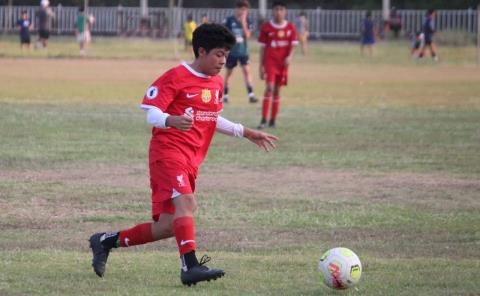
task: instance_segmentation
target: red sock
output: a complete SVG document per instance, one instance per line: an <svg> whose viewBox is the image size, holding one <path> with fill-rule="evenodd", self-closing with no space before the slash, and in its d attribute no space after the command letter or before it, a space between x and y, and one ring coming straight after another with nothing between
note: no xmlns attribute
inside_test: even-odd
<svg viewBox="0 0 480 296"><path fill-rule="evenodd" d="M273 100L272 109L271 117L271 121L275 121L279 110L280 102L280 98L279 96L275 96Z"/></svg>
<svg viewBox="0 0 480 296"><path fill-rule="evenodd" d="M180 254L181 255L185 254L191 251L195 251L196 247L195 239L194 222L193 217L187 216L176 218L173 222L173 228L177 243Z"/></svg>
<svg viewBox="0 0 480 296"><path fill-rule="evenodd" d="M266 91L264 95L263 101L262 112L262 120L266 120L267 118L270 106L270 101L271 103L272 96L271 92Z"/></svg>
<svg viewBox="0 0 480 296"><path fill-rule="evenodd" d="M153 241L152 232L152 223L143 223L145 224L140 224L128 229L120 231L119 238L120 243L120 247L128 247L148 243Z"/></svg>

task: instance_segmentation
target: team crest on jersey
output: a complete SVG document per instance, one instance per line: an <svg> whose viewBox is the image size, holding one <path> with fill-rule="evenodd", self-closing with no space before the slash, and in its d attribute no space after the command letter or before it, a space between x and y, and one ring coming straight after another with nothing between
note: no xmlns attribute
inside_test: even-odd
<svg viewBox="0 0 480 296"><path fill-rule="evenodd" d="M201 94L202 100L204 103L208 103L211 100L212 96L211 91L208 89L203 89Z"/></svg>
<svg viewBox="0 0 480 296"><path fill-rule="evenodd" d="M279 30L278 33L277 32L279 38L283 38L285 36L285 32L283 30Z"/></svg>
<svg viewBox="0 0 480 296"><path fill-rule="evenodd" d="M157 98L158 92L158 88L156 86L152 86L147 90L146 95L147 99L151 100L155 98L156 96Z"/></svg>

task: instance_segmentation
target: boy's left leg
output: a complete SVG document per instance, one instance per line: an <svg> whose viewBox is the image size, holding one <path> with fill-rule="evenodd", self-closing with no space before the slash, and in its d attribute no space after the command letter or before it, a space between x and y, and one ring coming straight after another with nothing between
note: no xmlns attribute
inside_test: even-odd
<svg viewBox="0 0 480 296"><path fill-rule="evenodd" d="M272 106L271 115L269 123L269 127L274 128L276 127L276 119L279 111L280 103L280 90L281 86L278 84L277 83L274 87L273 94L273 99Z"/></svg>
<svg viewBox="0 0 480 296"><path fill-rule="evenodd" d="M248 56L244 56L240 58L240 62L243 74L249 100L250 103L254 103L258 102L258 100L255 96L255 95L253 91L253 87L251 74L249 62L248 63L249 58Z"/></svg>
<svg viewBox="0 0 480 296"><path fill-rule="evenodd" d="M197 282L215 280L225 275L224 270L218 269L211 269L203 264L211 260L208 256L203 256L199 263L195 253L196 248L195 235L193 213L196 209L196 202L193 194L186 194L176 197L173 201L175 208L175 213L173 219L173 228L179 251L182 264L181 275L181 282L185 285L195 285Z"/></svg>

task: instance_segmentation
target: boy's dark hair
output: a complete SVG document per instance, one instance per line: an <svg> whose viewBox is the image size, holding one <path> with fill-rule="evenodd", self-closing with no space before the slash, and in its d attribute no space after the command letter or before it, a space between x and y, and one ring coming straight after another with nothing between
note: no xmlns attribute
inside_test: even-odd
<svg viewBox="0 0 480 296"><path fill-rule="evenodd" d="M250 8L251 6L248 0L237 0L235 4L235 7L238 8L244 8L242 7Z"/></svg>
<svg viewBox="0 0 480 296"><path fill-rule="evenodd" d="M213 23L211 24L203 24L198 27L193 33L193 39L192 41L193 49L196 59L199 55L199 48L201 47L205 49L207 53L216 48L224 48L230 50L235 44L236 40L232 33L225 26L218 24Z"/></svg>
<svg viewBox="0 0 480 296"><path fill-rule="evenodd" d="M188 14L187 17L187 21L192 21L193 19L193 15L192 14Z"/></svg>
<svg viewBox="0 0 480 296"><path fill-rule="evenodd" d="M306 13L303 11L302 10L299 14L299 16L306 16Z"/></svg>
<svg viewBox="0 0 480 296"><path fill-rule="evenodd" d="M278 6L284 7L285 8L287 7L285 2L283 1L274 1L272 5L272 8L274 8Z"/></svg>
<svg viewBox="0 0 480 296"><path fill-rule="evenodd" d="M368 18L372 16L372 15L371 11L367 11L366 14L366 18Z"/></svg>
<svg viewBox="0 0 480 296"><path fill-rule="evenodd" d="M84 12L85 8L82 6L79 7L79 12Z"/></svg>
<svg viewBox="0 0 480 296"><path fill-rule="evenodd" d="M429 9L427 12L427 16L431 16L435 11L435 9Z"/></svg>
<svg viewBox="0 0 480 296"><path fill-rule="evenodd" d="M21 13L21 15L23 15L27 14L27 10L22 10Z"/></svg>

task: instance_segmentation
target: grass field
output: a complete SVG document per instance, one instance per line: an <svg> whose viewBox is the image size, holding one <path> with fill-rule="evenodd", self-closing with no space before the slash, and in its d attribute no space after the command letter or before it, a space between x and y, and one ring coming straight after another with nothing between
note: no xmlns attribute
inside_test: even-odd
<svg viewBox="0 0 480 296"><path fill-rule="evenodd" d="M94 231L115 230L150 220L150 201L147 154L150 132L139 104L145 90L154 79L187 55L172 56L173 47L170 43L141 40L97 39L87 59L79 57L73 39L53 39L49 50L20 54L15 38L2 38L0 46L0 295L198 295L479 295L480 261L480 68L475 67L475 48L440 48L440 63L427 60L417 63L408 58L408 44L378 44L374 58L361 58L357 44L312 44L310 57L297 56L291 68L288 87L284 91L278 128L270 131L280 137L277 151L265 154L247 142L219 135L215 138L197 183L198 210L196 219L199 254L208 253L213 259L212 266L224 268L228 274L224 279L190 288L182 287L179 280L180 264L173 239L144 246L116 251L110 257L106 277L100 280L92 271L87 239ZM316 265L322 253L335 246L349 247L358 254L364 266L362 279L356 290L335 292L321 284ZM259 120L260 105L248 105L240 73L236 72L232 86L232 102L224 107L224 117L255 127ZM254 46L252 58L253 69L257 69L258 54ZM255 78L256 93L261 95L263 83Z"/></svg>

